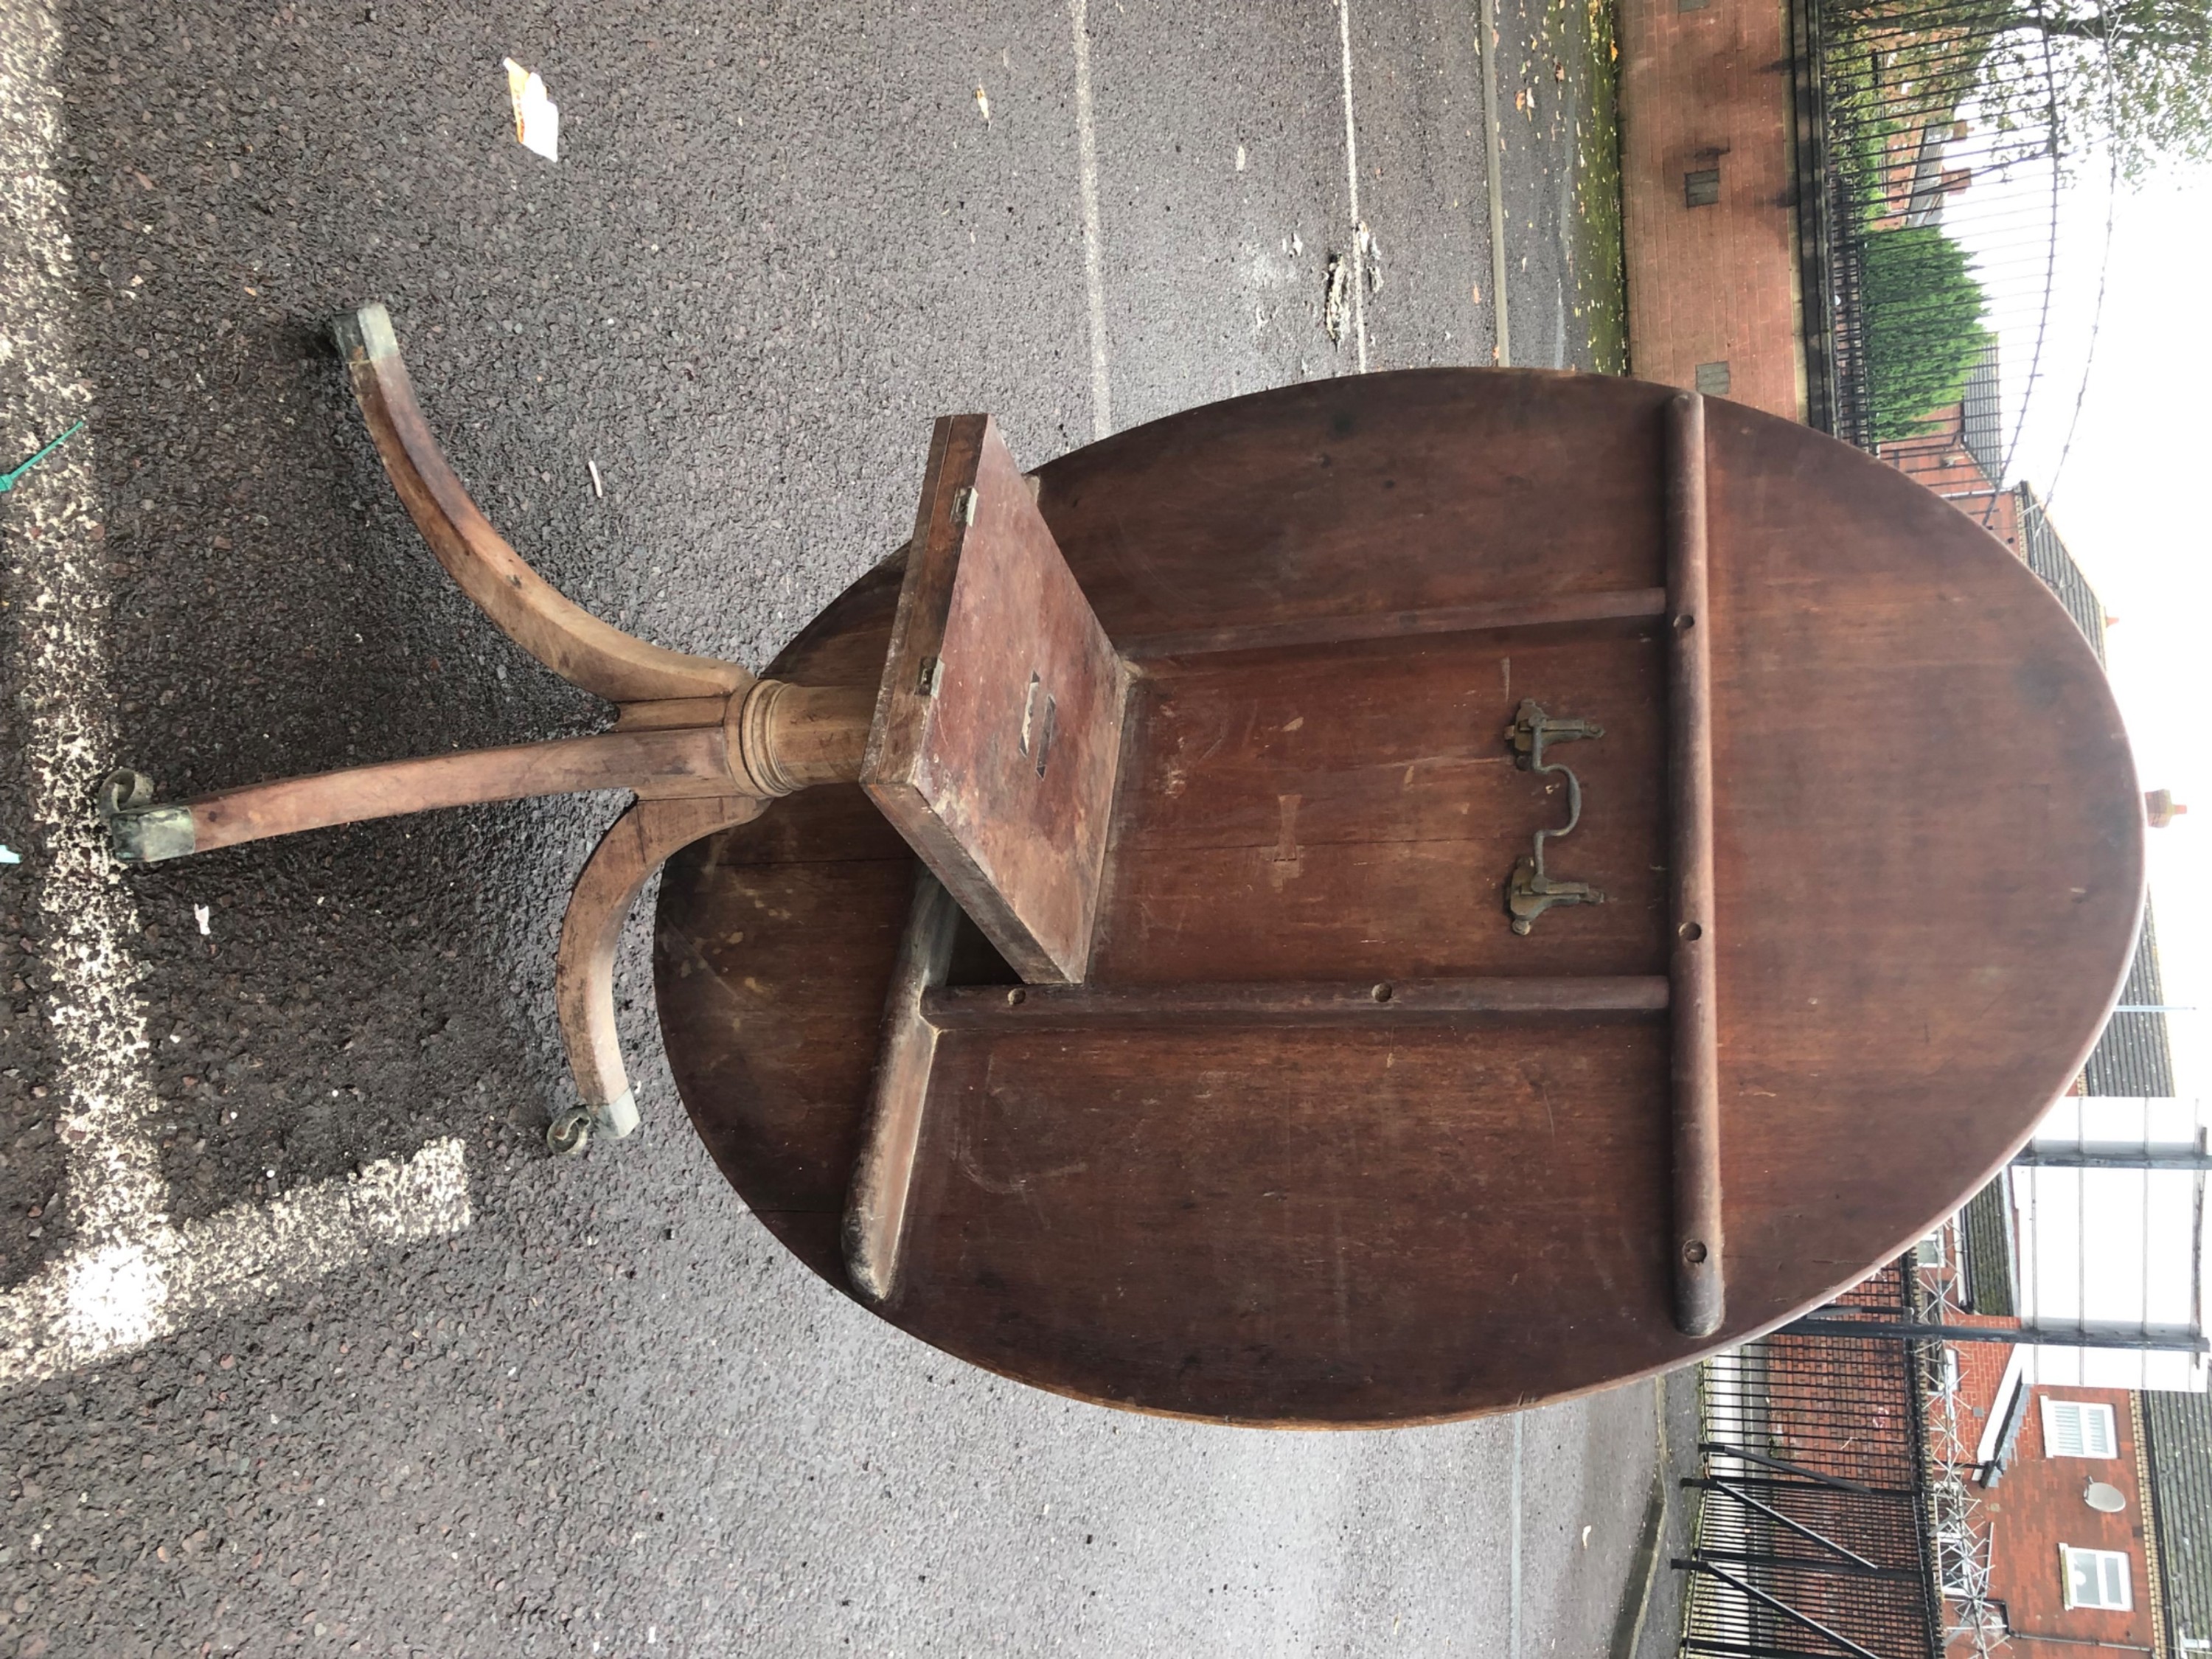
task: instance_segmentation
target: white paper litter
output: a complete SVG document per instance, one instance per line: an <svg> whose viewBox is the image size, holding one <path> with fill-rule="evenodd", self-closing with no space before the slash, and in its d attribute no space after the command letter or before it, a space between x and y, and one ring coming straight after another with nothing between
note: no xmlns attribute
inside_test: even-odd
<svg viewBox="0 0 2212 1659"><path fill-rule="evenodd" d="M193 914L199 934L204 937L210 935L210 907L196 903L193 907Z"/></svg>
<svg viewBox="0 0 2212 1659"><path fill-rule="evenodd" d="M557 106L550 100L541 77L510 58L503 60L507 75L518 139L526 148L550 161L557 161L559 113Z"/></svg>

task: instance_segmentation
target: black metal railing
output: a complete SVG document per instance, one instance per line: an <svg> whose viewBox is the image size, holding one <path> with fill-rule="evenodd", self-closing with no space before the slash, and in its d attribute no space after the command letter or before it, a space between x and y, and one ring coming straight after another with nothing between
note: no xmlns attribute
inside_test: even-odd
<svg viewBox="0 0 2212 1659"><path fill-rule="evenodd" d="M2060 267L2059 206L2069 149L2083 141L2080 113L2104 68L2100 44L2059 28L2049 0L1797 0L1791 34L1796 73L1801 281L1804 297L1808 398L1812 423L1869 450L1960 420L1978 369L1986 407L1965 413L1981 429L1968 435L1991 483L2003 483L2025 405L2060 368L2044 350ZM2008 354L2007 404L1997 410L1992 346L2001 334Z"/></svg>
<svg viewBox="0 0 2212 1659"><path fill-rule="evenodd" d="M1705 1379L1700 1473L1683 1482L1696 1496L1698 1517L1691 1553L1673 1564L1689 1576L1681 1654L1736 1659L1940 1659L1942 1644L1938 1557L1932 1523L1925 1402L1930 1359L1920 1342L1778 1332L1709 1363ZM1885 1268L1845 1296L1837 1309L1908 1323L1921 1314L1917 1282L1908 1260Z"/></svg>

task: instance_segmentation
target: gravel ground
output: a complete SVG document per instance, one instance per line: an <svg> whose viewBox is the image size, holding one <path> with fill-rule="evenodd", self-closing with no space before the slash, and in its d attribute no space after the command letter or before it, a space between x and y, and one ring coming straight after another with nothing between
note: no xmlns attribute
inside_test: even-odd
<svg viewBox="0 0 2212 1659"><path fill-rule="evenodd" d="M647 3L1 4L0 466L85 416L89 425L0 501L1 842L0 1152L0 1655L146 1654L1600 1654L1614 1629L1654 1462L1649 1386L1510 1419L1380 1436L1213 1431L1069 1404L952 1365L823 1290L743 1213L684 1124L659 1056L635 929L623 982L646 1130L574 1165L549 1161L538 1137L566 1089L550 1018L551 945L564 891L615 800L536 802L323 833L123 874L100 855L83 803L112 763L154 773L165 796L385 757L592 730L601 711L498 639L437 571L384 483L320 329L342 307L387 301L433 426L486 511L549 577L612 621L666 644L759 662L902 533L935 413L991 409L1028 461L1211 398L1359 368L1377 368L1492 360L1480 67L1471 6L1091 3L1083 73L1068 7ZM1504 4L1499 63L1516 353L1528 362L1608 365L1619 270L1587 185L1604 170L1605 38L1581 10ZM508 53L543 72L564 118L557 165L514 143L499 60ZM1353 252L1358 219L1371 230L1356 326L1333 342L1322 326L1327 260ZM1346 87L1357 118L1359 211L1349 204ZM1097 240L1085 234L1086 100Z"/></svg>

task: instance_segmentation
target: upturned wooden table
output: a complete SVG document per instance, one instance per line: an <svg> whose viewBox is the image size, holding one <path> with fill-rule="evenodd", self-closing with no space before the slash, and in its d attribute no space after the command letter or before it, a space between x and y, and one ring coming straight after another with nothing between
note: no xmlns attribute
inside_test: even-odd
<svg viewBox="0 0 2212 1659"><path fill-rule="evenodd" d="M117 774L103 799L120 857L148 860L427 806L615 786L637 794L585 869L562 931L556 1003L579 1091L549 1135L565 1152L637 1122L611 1019L613 944L647 878L660 867L655 987L670 1061L696 1130L761 1222L833 1288L948 1352L1036 1386L1117 1406L1232 1422L1334 1426L1432 1421L1557 1399L1686 1363L1815 1306L1935 1224L2004 1162L2078 1072L2118 991L2142 904L2142 805L2118 712L2091 648L2050 592L1999 541L1912 481L1842 443L1740 406L1623 379L1449 368L1314 382L1188 410L1023 471L986 416L938 422L911 539L814 620L766 673L653 648L588 617L544 583L478 514L430 437L380 307L337 325L358 398L397 489L435 554L496 625L553 669L617 705L613 730L592 737L360 769L160 806L137 774Z"/></svg>

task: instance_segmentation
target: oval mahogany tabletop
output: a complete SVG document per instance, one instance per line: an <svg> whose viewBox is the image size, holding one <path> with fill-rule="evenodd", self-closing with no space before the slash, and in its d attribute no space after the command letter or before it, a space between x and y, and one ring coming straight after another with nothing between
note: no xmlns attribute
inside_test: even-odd
<svg viewBox="0 0 2212 1659"><path fill-rule="evenodd" d="M1685 1363L1815 1306L1929 1230L2004 1162L2081 1070L2132 953L2142 895L2142 800L2116 707L2089 643L2044 585L1992 534L1892 467L1801 426L1711 399L1705 404L1721 1152L1728 1316L1712 1338L1682 1336L1670 1313L1668 1022L1627 1012L1372 1025L1212 1018L1147 1028L947 1030L931 1083L891 1322L963 1358L1036 1386L1118 1406L1235 1422L1349 1425L1443 1419L1556 1399ZM1128 721L1089 982L1106 988L1668 973L1667 650L1661 617L1509 628L1483 620L1666 586L1663 386L1531 371L1425 370L1313 382L1211 405L1121 433L1042 466L1038 505L1110 640L1132 663ZM848 1294L839 1233L917 860L855 785L812 788L673 859L658 905L655 984L671 1065L696 1129L744 1200L793 1253ZM1605 732L1559 751L1581 777L1584 816L1550 860L1607 896L1510 930L1503 883L1534 831L1565 820L1559 781L1516 768L1504 734L1524 699ZM805 684L874 684L900 589L895 559L833 603L769 671ZM969 928L950 982L1012 985L1016 975ZM1394 618L1464 613L1456 630L1394 632Z"/></svg>

